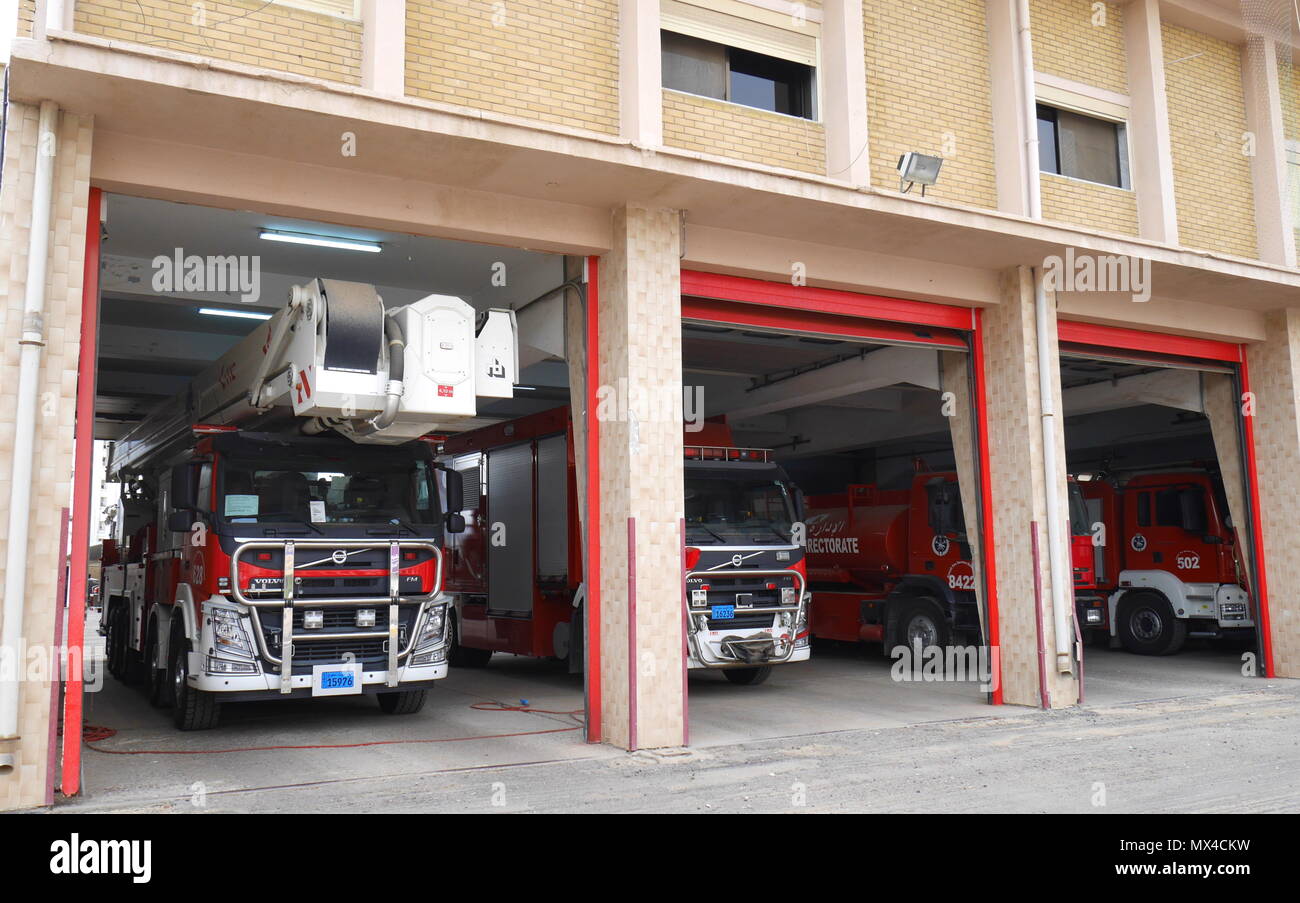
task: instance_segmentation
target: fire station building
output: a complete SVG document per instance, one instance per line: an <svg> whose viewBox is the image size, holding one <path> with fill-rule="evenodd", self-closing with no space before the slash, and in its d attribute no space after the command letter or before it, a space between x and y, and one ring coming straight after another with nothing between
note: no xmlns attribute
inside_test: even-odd
<svg viewBox="0 0 1300 903"><path fill-rule="evenodd" d="M1288 9L1258 0L804 0L22 0L5 29L3 168L0 178L0 549L5 555L3 641L26 648L93 647L82 597L101 545L96 443L114 442L256 324L200 310L242 310L237 286L160 284L158 258L258 257L261 299L248 309L275 313L291 286L321 275L516 311L521 375L516 398L480 412L497 422L568 404L580 531L581 626L563 635L584 648L585 739L629 750L687 746L708 723L684 664L693 614L683 591L684 527L693 517L682 490L692 414L729 425L737 447L770 449L810 500L857 485L899 490L925 470L957 474L978 644L992 653L994 685L976 693L981 704L1071 707L1120 642L1081 652L1068 524L1076 475L1198 470L1214 474L1217 516L1236 536L1192 549L1171 540L1169 561L1219 555L1226 543L1254 636L1220 667L1261 677L1300 678L1300 530L1300 284L1295 233L1300 149L1299 33ZM79 666L61 675L6 674L0 692L0 810L31 808L75 792L94 761L78 754L88 695ZM370 255L260 241L275 230L376 244ZM847 638L879 641L892 622L858 624L854 601ZM1199 601L1189 590L1162 611L1182 620ZM1141 658L1142 666L1178 668L1186 654ZM1214 531L1198 519L1186 542Z"/></svg>

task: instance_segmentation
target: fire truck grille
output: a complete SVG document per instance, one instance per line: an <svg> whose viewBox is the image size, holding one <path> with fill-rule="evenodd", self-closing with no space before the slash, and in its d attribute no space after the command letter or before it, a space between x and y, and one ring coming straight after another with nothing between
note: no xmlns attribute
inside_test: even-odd
<svg viewBox="0 0 1300 903"><path fill-rule="evenodd" d="M764 628L773 627L775 615L771 614L747 614L737 611L737 617L730 619L716 619L710 618L708 622L708 629L715 630Z"/></svg>
<svg viewBox="0 0 1300 903"><path fill-rule="evenodd" d="M375 665L386 667L387 656L383 640L367 641L315 642L300 642L295 645L293 660L296 674L300 665L337 662L343 661L345 653L351 652L357 661L363 665Z"/></svg>
<svg viewBox="0 0 1300 903"><path fill-rule="evenodd" d="M709 587L707 598L709 605L735 605L735 617L730 619L709 619L709 630L745 629L773 627L775 615L745 613L745 607L772 607L780 604L780 589L767 589L767 581L750 578L712 578L708 580Z"/></svg>

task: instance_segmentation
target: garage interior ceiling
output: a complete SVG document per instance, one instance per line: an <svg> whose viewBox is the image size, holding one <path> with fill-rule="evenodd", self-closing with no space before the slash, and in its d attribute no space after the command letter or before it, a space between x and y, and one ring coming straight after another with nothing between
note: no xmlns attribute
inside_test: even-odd
<svg viewBox="0 0 1300 903"><path fill-rule="evenodd" d="M159 403L183 390L190 379L258 326L259 320L200 315L202 305L272 313L287 301L289 287L319 277L376 284L389 307L409 303L431 293L460 296L480 311L493 307L520 307L563 281L563 259L557 255L291 219L246 211L233 211L120 195L108 195L106 229L102 248L101 307L96 408L96 439L116 439ZM153 291L154 258L173 259L178 250L185 255L259 258L261 296L247 304L235 293ZM484 405L482 414L507 419L568 402L565 365L543 359L524 369L517 398ZM380 254L261 240L261 228L382 243Z"/></svg>

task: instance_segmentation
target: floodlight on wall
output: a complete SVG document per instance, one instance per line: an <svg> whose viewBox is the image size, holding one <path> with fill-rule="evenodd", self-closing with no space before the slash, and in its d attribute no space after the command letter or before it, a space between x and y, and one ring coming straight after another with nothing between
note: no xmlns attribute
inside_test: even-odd
<svg viewBox="0 0 1300 903"><path fill-rule="evenodd" d="M941 157L912 152L901 155L897 167L900 174L900 191L907 194L915 184L921 185L921 195L925 196L926 187L936 184L943 161Z"/></svg>
<svg viewBox="0 0 1300 903"><path fill-rule="evenodd" d="M364 240L346 239L283 231L271 229L261 229L260 234L260 239L338 249L360 251L375 253L382 251L382 243Z"/></svg>

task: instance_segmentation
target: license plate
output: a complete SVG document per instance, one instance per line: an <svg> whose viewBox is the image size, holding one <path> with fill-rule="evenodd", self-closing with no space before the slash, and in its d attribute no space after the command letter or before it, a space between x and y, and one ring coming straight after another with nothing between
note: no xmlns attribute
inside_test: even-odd
<svg viewBox="0 0 1300 903"><path fill-rule="evenodd" d="M713 605L711 617L717 620L723 620L734 619L735 615L735 605Z"/></svg>
<svg viewBox="0 0 1300 903"><path fill-rule="evenodd" d="M359 668L344 664L336 665L318 665L313 667L313 681L312 696L349 695L360 694L362 690Z"/></svg>

